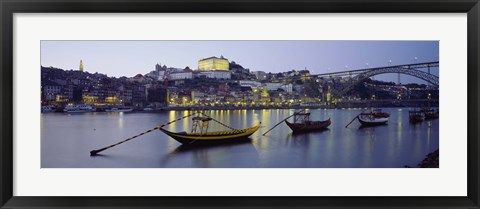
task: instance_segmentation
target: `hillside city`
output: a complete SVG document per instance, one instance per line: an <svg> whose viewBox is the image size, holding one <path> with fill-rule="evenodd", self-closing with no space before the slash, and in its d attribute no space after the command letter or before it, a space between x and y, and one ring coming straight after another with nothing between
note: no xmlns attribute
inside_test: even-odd
<svg viewBox="0 0 480 209"><path fill-rule="evenodd" d="M353 78L346 76L342 77L320 78L312 75L308 69L286 71L277 73L250 70L235 62L221 56L199 59L197 69L169 67L165 65L156 64L151 72L143 75L139 74L132 77L111 77L97 72L93 73L87 73L81 60L78 70L66 70L53 67L41 66L41 104L59 108L64 107L68 104L85 104L97 107L130 107L136 110L147 110L190 108L194 107L225 108L282 108L305 107L323 107L327 108L367 106L372 101L384 101L383 106L409 106L408 101L425 100L438 102L438 88L424 84L403 84L376 80L368 78L361 82L353 82Z"/></svg>

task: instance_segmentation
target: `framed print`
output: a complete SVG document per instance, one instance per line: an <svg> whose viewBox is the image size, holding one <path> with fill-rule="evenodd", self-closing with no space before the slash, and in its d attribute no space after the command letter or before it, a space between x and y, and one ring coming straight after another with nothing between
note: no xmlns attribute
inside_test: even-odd
<svg viewBox="0 0 480 209"><path fill-rule="evenodd" d="M478 181L478 1L367 1L213 1L205 0L176 2L159 0L142 2L124 1L67 2L63 1L1 1L2 20L1 133L1 208L117 208L201 208L210 207L233 208L372 208L479 208Z"/></svg>

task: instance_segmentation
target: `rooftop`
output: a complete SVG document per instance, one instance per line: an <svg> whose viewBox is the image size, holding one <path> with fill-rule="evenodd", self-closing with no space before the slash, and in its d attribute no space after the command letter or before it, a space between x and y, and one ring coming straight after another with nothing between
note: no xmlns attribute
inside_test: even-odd
<svg viewBox="0 0 480 209"><path fill-rule="evenodd" d="M204 58L198 61L201 61L211 59L221 59L229 61L227 60L229 59L227 59L222 56L219 58L215 56L211 56L213 57Z"/></svg>

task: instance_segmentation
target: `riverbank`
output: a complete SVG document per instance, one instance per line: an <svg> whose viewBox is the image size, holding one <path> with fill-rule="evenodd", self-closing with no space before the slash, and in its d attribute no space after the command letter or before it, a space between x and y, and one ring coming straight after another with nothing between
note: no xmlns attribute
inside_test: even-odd
<svg viewBox="0 0 480 209"><path fill-rule="evenodd" d="M439 150L437 149L436 151L429 153L425 159L420 163L416 166L419 168L439 168Z"/></svg>
<svg viewBox="0 0 480 209"><path fill-rule="evenodd" d="M258 106L185 106L169 107L165 107L154 111L164 111L175 110L179 111L186 110L200 110L204 109L213 110L246 110L279 109L361 109L373 107L380 108L414 108L426 106L424 103L418 102L414 102L410 103L377 103L373 104L363 103L342 103L326 105L313 104L305 105L299 105L277 106L272 105ZM438 108L438 104L435 104L430 107L434 108Z"/></svg>

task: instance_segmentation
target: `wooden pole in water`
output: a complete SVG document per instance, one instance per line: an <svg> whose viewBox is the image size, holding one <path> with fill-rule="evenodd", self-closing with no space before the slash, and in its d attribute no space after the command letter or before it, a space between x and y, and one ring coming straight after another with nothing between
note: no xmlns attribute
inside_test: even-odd
<svg viewBox="0 0 480 209"><path fill-rule="evenodd" d="M346 125L345 128L347 128L353 121L359 117L359 115L357 115L357 116L353 118L351 122Z"/></svg>
<svg viewBox="0 0 480 209"><path fill-rule="evenodd" d="M280 122L273 126L273 127L263 134L263 136L264 136L269 132L282 123L286 120L294 116L295 114L300 113L305 111L306 110L302 110L298 112L293 114L282 120Z"/></svg>
<svg viewBox="0 0 480 209"><path fill-rule="evenodd" d="M177 119L166 123L164 124L148 130L139 134L126 139L114 144L108 146L97 150L94 150L90 151L90 156L94 156L98 154L98 153L116 146L133 139L161 128L165 126L183 119L191 116L197 113L197 111L196 111L193 113L188 115Z"/></svg>

